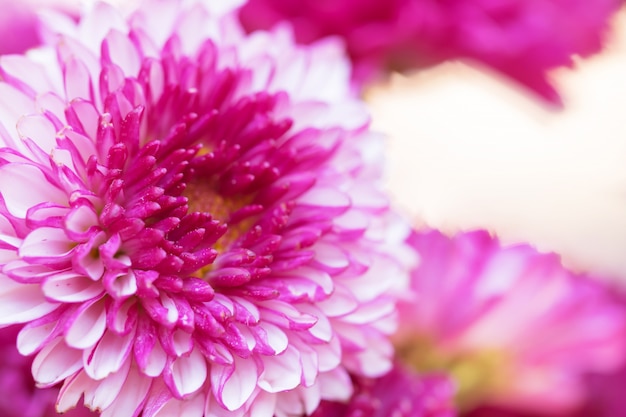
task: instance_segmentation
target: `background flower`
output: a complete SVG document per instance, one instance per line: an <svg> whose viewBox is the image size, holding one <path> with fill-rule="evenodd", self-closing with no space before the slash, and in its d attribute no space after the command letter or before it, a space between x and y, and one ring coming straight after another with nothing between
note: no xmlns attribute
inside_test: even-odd
<svg viewBox="0 0 626 417"><path fill-rule="evenodd" d="M374 378L390 369L392 348L385 335L393 330L395 291L406 283L414 255L404 246L408 227L391 214L380 186L381 139L368 131L368 117L348 86L349 66L334 40L298 49L286 30L245 36L225 6L196 2L146 2L127 19L109 5L98 3L76 23L66 16L50 14L46 40L53 46L32 51L28 57L7 56L0 58L0 115L2 148L0 152L0 260L0 323L27 323L17 339L21 354L36 353L32 369L37 382L45 387L63 381L58 408L63 411L82 400L104 416L223 415L285 416L311 413L321 399L347 399L353 391L348 373Z"/></svg>
<svg viewBox="0 0 626 417"><path fill-rule="evenodd" d="M36 25L36 17L32 8L21 2L16 2L8 0L3 0L0 5L3 11L0 17L0 54L15 53L20 53L31 47L35 46L39 41Z"/></svg>
<svg viewBox="0 0 626 417"><path fill-rule="evenodd" d="M380 378L374 379L361 378L356 380L356 390L349 403L342 403L323 401L311 417L452 417L456 415L452 402L454 394L454 386L447 377L439 376L421 377L400 365L396 364L390 372Z"/></svg>
<svg viewBox="0 0 626 417"><path fill-rule="evenodd" d="M548 80L548 71L561 66L572 66L572 55L588 56L601 48L609 18L622 3L618 0L602 0L591 3L579 0L533 0L529 1L509 0L436 0L346 1L342 2L307 0L295 3L285 0L251 0L242 9L241 18L248 29L267 28L283 20L290 21L294 26L298 40L305 43L331 35L338 35L345 41L349 52L355 63L355 78L361 82L376 78L392 69L403 70L422 67L450 59L466 58L484 64L529 87L549 101L559 103L560 98Z"/></svg>
<svg viewBox="0 0 626 417"><path fill-rule="evenodd" d="M28 0L22 1L0 0L0 8L2 12L0 15L0 55L15 53L23 53L28 49L36 46L41 43L40 24L37 15L37 11L43 7L54 7L58 9L63 10L74 15L78 5L76 0Z"/></svg>
<svg viewBox="0 0 626 417"><path fill-rule="evenodd" d="M0 398L0 414L4 417L50 417L59 416L55 410L55 404L58 391L58 387L42 389L37 388L31 374L31 366L32 358L27 358L20 355L15 346L17 334L19 329L16 325L2 330L0 334L0 390L2 394ZM64 414L65 417L86 417L97 415L81 406Z"/></svg>
<svg viewBox="0 0 626 417"><path fill-rule="evenodd" d="M421 256L421 263L412 276L412 287L416 297L400 305L401 325L397 338L399 355L422 372L448 370L458 386L457 403L466 411L480 405L504 406L517 412L558 415L573 412L585 402L589 393L586 376L592 372L609 374L624 362L624 349L626 341L626 309L617 296L589 277L573 274L563 268L557 255L539 253L528 245L502 247L496 239L482 231L459 234L450 239L435 230L415 234L408 240Z"/></svg>

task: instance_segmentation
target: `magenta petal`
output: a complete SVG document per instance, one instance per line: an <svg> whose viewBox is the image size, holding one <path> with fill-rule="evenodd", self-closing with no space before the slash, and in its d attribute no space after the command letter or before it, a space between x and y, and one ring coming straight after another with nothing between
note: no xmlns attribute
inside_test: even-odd
<svg viewBox="0 0 626 417"><path fill-rule="evenodd" d="M240 268L223 268L218 271L210 273L207 277L214 286L239 286L251 280L250 272L248 270Z"/></svg>

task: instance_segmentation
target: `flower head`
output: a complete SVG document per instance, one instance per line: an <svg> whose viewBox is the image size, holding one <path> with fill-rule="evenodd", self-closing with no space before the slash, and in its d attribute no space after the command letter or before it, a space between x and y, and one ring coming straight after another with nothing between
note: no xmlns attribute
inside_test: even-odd
<svg viewBox="0 0 626 417"><path fill-rule="evenodd" d="M421 256L421 263L413 273L411 287L420 301L400 305L401 326L397 338L399 354L423 372L436 371L449 371L458 385L457 402L465 411L481 404L503 406L516 410L553 414L573 411L586 400L587 390L586 374L593 372L605 373L612 371L623 362L626 342L626 309L617 297L600 283L588 277L574 274L564 269L556 255L539 253L528 245L503 246L485 231L465 233L449 238L436 231L413 234L409 241Z"/></svg>
<svg viewBox="0 0 626 417"><path fill-rule="evenodd" d="M41 387L64 381L57 408L63 412L83 398L86 405L105 416L222 415L286 416L310 413L321 399L345 399L352 393L348 372L373 377L390 369L391 346L385 335L393 329L395 286L402 284L412 254L403 247L407 228L390 214L380 187L380 138L368 131L368 117L348 89L349 66L333 41L298 49L286 31L260 32L246 37L228 10L214 10L206 2L147 1L126 18L109 5L98 3L76 23L59 15L48 16L53 45L33 51L28 57L7 56L0 59L0 180L0 260L0 320L1 324L26 323L17 340L22 354L36 353L32 373Z"/></svg>
<svg viewBox="0 0 626 417"><path fill-rule="evenodd" d="M421 377L400 365L396 365L389 373L376 379L366 378L357 379L355 392L349 403L323 401L311 417L452 417L456 415L453 405L454 387L450 380L442 376Z"/></svg>
<svg viewBox="0 0 626 417"><path fill-rule="evenodd" d="M298 41L306 43L331 35L341 36L355 64L355 79L361 83L377 77L392 69L405 70L431 65L442 60L464 58L482 63L526 85L550 101L559 102L559 97L548 81L548 71L557 67L572 65L572 55L588 56L601 48L610 16L619 8L621 0L601 0L594 2L575 0L390 0L353 0L340 2L329 0L251 0L242 8L241 18L248 29L267 28L285 19L293 23Z"/></svg>

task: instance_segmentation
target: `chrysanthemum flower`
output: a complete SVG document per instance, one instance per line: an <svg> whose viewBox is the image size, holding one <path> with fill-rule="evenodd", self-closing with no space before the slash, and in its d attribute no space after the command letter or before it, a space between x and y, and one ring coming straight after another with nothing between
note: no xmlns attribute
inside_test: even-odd
<svg viewBox="0 0 626 417"><path fill-rule="evenodd" d="M518 410L554 414L573 411L587 399L586 373L612 371L623 362L626 350L626 309L614 294L597 281L585 276L574 274L563 268L559 258L553 254L541 254L528 245L503 246L485 231L465 233L449 238L436 231L413 234L409 241L421 256L420 264L413 274L411 286L418 302L400 305L401 326L397 338L400 356L424 373L435 371L449 371L458 386L457 402L464 411L481 404L503 406Z"/></svg>
<svg viewBox="0 0 626 417"><path fill-rule="evenodd" d="M456 415L453 405L454 387L450 380L443 376L431 376L423 378L400 365L396 365L391 371L382 377L374 379L368 378L361 378L356 381L356 391L349 403L323 401L311 417L452 417Z"/></svg>
<svg viewBox="0 0 626 417"><path fill-rule="evenodd" d="M80 401L105 416L248 416L287 416L313 412L320 399L345 399L352 393L348 373L373 377L389 370L392 348L385 334L393 330L394 298L390 295L406 276L412 253L404 248L407 228L391 214L379 187L381 138L368 130L368 116L349 90L349 65L333 41L298 49L286 31L245 35L231 13L200 2L166 1L144 3L126 19L107 4L98 4L77 23L57 15L48 17L51 33L59 33L55 46L33 51L28 57L6 56L0 59L0 141L0 264L0 324L26 323L17 340L23 355L35 354L32 371L38 384L45 387L64 381L57 405L62 412Z"/></svg>
<svg viewBox="0 0 626 417"><path fill-rule="evenodd" d="M267 28L283 20L293 23L298 40L306 43L331 35L337 35L344 39L355 65L355 79L360 82L371 80L392 69L403 70L421 67L449 59L463 58L480 62L526 85L550 101L559 102L559 97L547 78L549 69L572 65L572 55L588 56L601 48L609 18L623 2L619 0L599 0L594 2L575 0L359 0L344 1L324 0L251 0L242 8L241 18L248 29Z"/></svg>
<svg viewBox="0 0 626 417"><path fill-rule="evenodd" d="M17 325L0 331L0 393L0 416L5 417L56 417L60 416L55 410L55 405L58 388L37 389L31 374L31 360L19 354L15 345L18 329ZM64 415L64 417L80 417L97 416L83 407L79 407Z"/></svg>

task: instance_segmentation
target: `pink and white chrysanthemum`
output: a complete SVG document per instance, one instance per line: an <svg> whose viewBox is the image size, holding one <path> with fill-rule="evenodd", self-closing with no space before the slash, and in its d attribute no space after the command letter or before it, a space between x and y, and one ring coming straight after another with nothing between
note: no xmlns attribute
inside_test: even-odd
<svg viewBox="0 0 626 417"><path fill-rule="evenodd" d="M367 378L360 378L356 380L356 391L350 401L346 403L323 401L311 417L453 417L457 415L453 405L453 399L455 390L454 385L449 379L441 375L422 377L401 365L396 364L392 370L383 376L375 379Z"/></svg>
<svg viewBox="0 0 626 417"><path fill-rule="evenodd" d="M479 405L496 405L524 411L538 410L542 413L556 415L574 410L585 401L588 390L586 375L593 372L604 373L615 370L624 360L626 348L626 307L613 292L589 277L571 273L563 267L557 255L540 253L528 245L502 246L497 239L482 231L462 233L450 238L436 231L412 234L409 242L421 256L421 262L412 275L411 287L416 295L417 303L403 302L400 306L400 328L396 339L400 355L422 372L449 371L458 386L457 401L464 411Z"/></svg>
<svg viewBox="0 0 626 417"><path fill-rule="evenodd" d="M347 399L352 391L349 374L377 376L391 368L392 347L385 335L393 330L395 308L393 292L406 283L412 255L404 245L408 228L389 212L387 201L379 189L381 138L368 130L368 117L349 89L349 65L332 40L300 49L285 30L245 35L230 11L213 9L203 2L147 1L126 17L107 4L97 4L76 23L59 15L48 15L50 45L27 55L0 58L0 266L0 324L26 323L16 342L22 355L35 354L32 370L38 384L45 387L64 381L56 406L63 412L81 401L104 416L287 416L313 412L321 399Z"/></svg>

